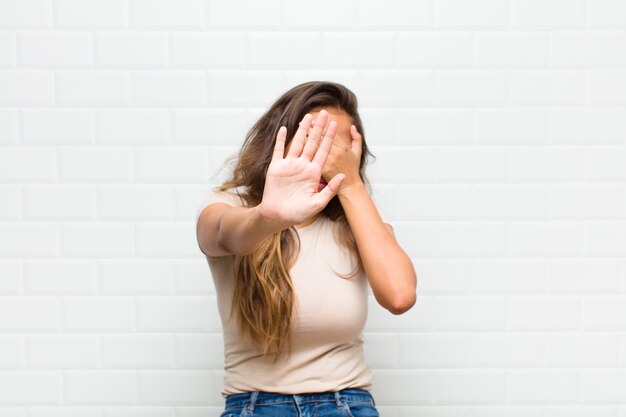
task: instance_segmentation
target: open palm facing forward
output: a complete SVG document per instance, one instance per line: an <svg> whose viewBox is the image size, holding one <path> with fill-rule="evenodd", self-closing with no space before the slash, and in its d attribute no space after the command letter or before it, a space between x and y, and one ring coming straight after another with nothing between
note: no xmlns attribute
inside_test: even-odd
<svg viewBox="0 0 626 417"><path fill-rule="evenodd" d="M277 134L273 156L267 171L262 201L259 208L261 215L286 227L303 222L323 209L336 194L342 182L345 178L345 174L337 173L319 193L318 186L323 168L331 148L336 133L337 125L335 121L331 121L324 133L328 116L328 112L322 109L310 134L307 138L307 133L311 124L312 115L307 113L300 123L299 127L290 144L287 155L284 155L287 130L285 126L281 126Z"/></svg>

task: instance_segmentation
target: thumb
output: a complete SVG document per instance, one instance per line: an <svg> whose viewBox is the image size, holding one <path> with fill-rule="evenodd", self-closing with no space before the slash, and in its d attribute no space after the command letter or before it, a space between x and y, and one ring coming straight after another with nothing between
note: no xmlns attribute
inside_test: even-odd
<svg viewBox="0 0 626 417"><path fill-rule="evenodd" d="M335 175L321 191L315 195L316 201L323 209L328 203L337 193L341 184L345 179L346 175L342 173L339 173Z"/></svg>

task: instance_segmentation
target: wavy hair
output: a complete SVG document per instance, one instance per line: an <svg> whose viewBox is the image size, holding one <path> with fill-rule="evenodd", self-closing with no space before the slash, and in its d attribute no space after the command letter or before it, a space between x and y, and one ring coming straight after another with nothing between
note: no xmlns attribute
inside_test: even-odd
<svg viewBox="0 0 626 417"><path fill-rule="evenodd" d="M290 331L295 304L294 289L289 271L296 259L301 245L296 227L292 226L266 238L253 253L235 257L233 270L235 283L231 307L231 314L236 311L239 319L238 330L241 338L247 332L264 357L273 353L277 361L286 344L289 351L292 344ZM249 130L238 153L230 157L226 162L233 165L231 174L217 189L221 191L235 189L245 207L253 207L261 203L267 171L271 161L278 130L283 125L287 127L286 149L305 114L323 108L342 109L350 118L362 136L362 149L359 172L361 179L371 194L371 186L365 173L368 156L375 158L368 148L355 94L343 85L333 82L311 81L295 86L280 96ZM353 235L338 197L334 196L320 213L333 221L333 234L336 241L356 255L358 264L350 274L340 276L347 279L354 277L363 266Z"/></svg>

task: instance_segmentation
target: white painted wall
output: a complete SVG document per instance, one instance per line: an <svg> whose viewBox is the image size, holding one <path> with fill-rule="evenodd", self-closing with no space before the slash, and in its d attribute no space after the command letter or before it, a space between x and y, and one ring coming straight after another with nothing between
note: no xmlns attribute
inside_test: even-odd
<svg viewBox="0 0 626 417"><path fill-rule="evenodd" d="M322 78L343 83L359 96L367 141L378 158L369 171L377 197L415 265L419 283L417 305L403 316L393 316L371 300L365 350L374 375L374 396L383 417L626 417L626 2L621 0L417 0L295 2L290 0L0 0L0 417L195 417L217 415L222 411L222 342L212 280L195 240L194 213L203 194L216 180L215 171L227 155L235 151L255 119L283 92L301 82Z"/></svg>

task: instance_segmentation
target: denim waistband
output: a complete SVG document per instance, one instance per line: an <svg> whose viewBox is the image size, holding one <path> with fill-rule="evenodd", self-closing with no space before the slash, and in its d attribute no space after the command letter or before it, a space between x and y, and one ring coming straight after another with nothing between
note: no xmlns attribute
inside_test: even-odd
<svg viewBox="0 0 626 417"><path fill-rule="evenodd" d="M320 401L333 401L340 402L341 400L352 401L362 401L375 403L373 397L369 391L357 388L347 388L336 392L331 391L316 393L288 394L257 391L233 394L226 396L225 405L228 408L248 405L252 407L261 404L271 404L296 401L300 403Z"/></svg>

